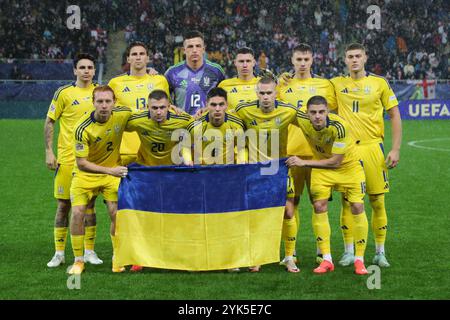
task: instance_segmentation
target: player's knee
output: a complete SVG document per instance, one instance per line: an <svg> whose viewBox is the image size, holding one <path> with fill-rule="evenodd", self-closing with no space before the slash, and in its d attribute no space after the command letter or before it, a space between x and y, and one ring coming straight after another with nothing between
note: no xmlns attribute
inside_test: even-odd
<svg viewBox="0 0 450 320"><path fill-rule="evenodd" d="M70 200L60 199L58 199L57 204L57 214L63 216L67 216L70 211L71 207L71 205Z"/></svg>
<svg viewBox="0 0 450 320"><path fill-rule="evenodd" d="M320 201L315 201L314 204L313 203L315 213L322 213L327 211L327 200L318 200Z"/></svg>
<svg viewBox="0 0 450 320"><path fill-rule="evenodd" d="M364 204L362 203L351 203L351 211L353 215L362 214L360 213L364 212Z"/></svg>
<svg viewBox="0 0 450 320"><path fill-rule="evenodd" d="M385 210L384 198L384 194L379 194L377 195L370 195L369 198L371 206L374 212L380 212Z"/></svg>
<svg viewBox="0 0 450 320"><path fill-rule="evenodd" d="M83 220L85 216L85 207L83 206L76 206L72 208L72 220L80 221L84 221Z"/></svg>

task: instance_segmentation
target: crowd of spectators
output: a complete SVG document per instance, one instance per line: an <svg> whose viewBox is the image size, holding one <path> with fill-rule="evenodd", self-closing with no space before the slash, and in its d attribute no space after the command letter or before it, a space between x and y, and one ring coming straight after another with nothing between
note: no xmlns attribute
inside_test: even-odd
<svg viewBox="0 0 450 320"><path fill-rule="evenodd" d="M80 8L80 29L69 29L67 25L68 19L73 22L77 20L70 19L74 11L67 12L67 8L74 3L67 1L59 1L43 0L39 1L25 0L1 0L0 5L0 38L2 42L0 49L0 59L7 62L12 62L16 59L72 59L78 52L82 51L90 53L100 61L105 61L108 42L108 31L117 28L124 28L126 24L128 5L123 1L102 0L98 1L91 1L83 0L75 2Z"/></svg>
<svg viewBox="0 0 450 320"><path fill-rule="evenodd" d="M228 76L234 76L233 55L237 48L244 46L251 47L255 52L259 68L268 68L278 74L291 69L290 57L291 49L300 42L310 43L315 51L313 72L328 78L346 72L342 54L346 44L355 41L364 43L369 51L368 70L391 79L449 79L449 61L450 45L448 41L450 2L445 0L422 1L418 0L320 0L279 1L269 0L248 1L242 0L149 0L125 1L114 0L78 1L82 11L81 30L68 30L66 24L68 2L17 0L5 0L0 2L0 38L4 40L0 49L0 58L63 59L72 58L81 48L105 62L108 33L112 30L125 30L125 41L141 40L148 44L151 51L151 65L161 73L182 58L183 33L187 30L197 29L205 33L208 57L223 66ZM368 29L367 22L372 13L367 13L367 7L374 4L381 8L381 29Z"/></svg>
<svg viewBox="0 0 450 320"><path fill-rule="evenodd" d="M314 72L325 77L331 77L345 72L345 65L342 56L346 44L353 41L361 42L367 46L369 55L368 66L369 71L385 75L390 79L404 79L441 78L448 79L450 46L448 42L450 2L443 0L423 1L415 0L368 1L364 0L340 0L320 1L304 0L291 2L267 0L252 1L238 0L212 0L156 1L142 0L134 3L131 19L126 28L126 41L142 40L150 45L153 66L161 72L179 59L183 31L190 29L198 29L205 34L209 60L214 60L223 66L229 77L235 73L232 60L236 49L243 46L248 46L254 49L259 67L267 67L278 73L290 70L290 49L300 42L310 43L315 50L314 61ZM378 5L381 9L380 16L381 29L368 29L367 22L372 13L367 11L367 7L372 4Z"/></svg>

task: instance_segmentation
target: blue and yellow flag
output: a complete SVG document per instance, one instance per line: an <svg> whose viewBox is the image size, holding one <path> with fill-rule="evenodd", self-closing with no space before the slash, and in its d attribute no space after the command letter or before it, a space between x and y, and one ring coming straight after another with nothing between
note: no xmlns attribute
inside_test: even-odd
<svg viewBox="0 0 450 320"><path fill-rule="evenodd" d="M116 225L117 251L114 253L117 265L138 265L157 268L187 270L217 270L266 264L279 261L279 252L284 209L286 198L287 169L280 160L278 172L274 175L261 175L261 164L203 166L199 167L155 167L133 166L129 167L128 178L122 179L119 189L119 198Z"/></svg>

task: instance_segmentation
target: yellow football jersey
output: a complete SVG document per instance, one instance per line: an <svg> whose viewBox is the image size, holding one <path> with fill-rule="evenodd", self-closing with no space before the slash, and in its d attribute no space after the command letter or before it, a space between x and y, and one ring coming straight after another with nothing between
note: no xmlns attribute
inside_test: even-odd
<svg viewBox="0 0 450 320"><path fill-rule="evenodd" d="M237 139L244 136L244 124L242 120L236 116L225 112L225 119L221 126L217 127L211 124L208 113L192 123L187 128L191 134L192 139L194 146L194 162L204 164L225 164L246 163L245 140L241 149L235 148L238 144Z"/></svg>
<svg viewBox="0 0 450 320"><path fill-rule="evenodd" d="M344 154L344 158L341 164L341 168L348 166L354 165L355 161L359 161L360 159L357 153L355 140L351 136L349 126L345 120L339 116L334 114L329 113L327 120L327 125L322 130L318 131L314 128L307 114L303 113L300 109L297 113L297 118L300 129L304 132L305 136L313 151L313 158L318 160L331 158L333 154Z"/></svg>
<svg viewBox="0 0 450 320"><path fill-rule="evenodd" d="M178 129L185 129L194 120L189 114L185 113L178 115L169 111L167 118L164 122L159 123L151 119L148 110L135 114L130 118L126 127L126 131L136 131L141 143L137 155L137 163L148 166L173 165L171 154L174 147L176 147L179 141L172 141L172 133Z"/></svg>
<svg viewBox="0 0 450 320"><path fill-rule="evenodd" d="M148 96L152 91L157 89L165 91L170 98L168 82L164 76L160 75L152 75L146 74L143 76L133 76L126 72L125 74L115 77L110 80L109 85L114 91L116 98L116 105L127 106L134 112L145 110L147 109ZM121 154L136 154L139 148L140 141L136 133L125 132L123 136L123 140L120 151Z"/></svg>
<svg viewBox="0 0 450 320"><path fill-rule="evenodd" d="M58 163L69 165L73 165L75 160L73 153L73 129L78 120L86 113L93 110L93 106L92 93L97 84L92 84L84 89L76 86L75 82L59 88L55 93L46 116L55 121L59 119L59 128L57 152Z"/></svg>
<svg viewBox="0 0 450 320"><path fill-rule="evenodd" d="M249 139L248 147L249 157L249 162L261 162L273 159L287 157L287 147L288 127L291 123L296 124L296 115L297 109L292 105L276 100L274 110L268 113L264 113L259 107L259 100L238 104L236 111L239 117L243 120L247 130L245 134ZM278 157L273 157L272 144L278 147ZM277 130L278 136L278 140L271 141L275 130Z"/></svg>
<svg viewBox="0 0 450 320"><path fill-rule="evenodd" d="M289 103L306 112L306 105L308 100L312 97L318 95L325 97L331 110L336 108L336 101L333 86L329 80L319 77L316 75L312 75L312 77L307 79L302 79L294 78L285 83L282 80L277 87L277 98L285 102ZM289 127L287 151L289 155L312 156L313 154L301 130L297 127L291 125Z"/></svg>
<svg viewBox="0 0 450 320"><path fill-rule="evenodd" d="M250 80L242 80L237 77L233 78L224 80L219 83L218 87L223 88L227 93L228 110L230 111L235 109L238 104L242 102L247 102L257 100L256 87L257 84L260 79L259 77L255 77Z"/></svg>
<svg viewBox="0 0 450 320"><path fill-rule="evenodd" d="M120 160L120 154L119 150L122 137L126 124L132 113L130 109L126 107L115 107L109 120L105 123L99 123L94 118L94 111L83 116L76 125L74 131L75 142L73 149L76 157L85 158L90 162L106 167L114 167L118 165ZM88 175L94 174L80 171L76 165L74 171L76 174L82 173Z"/></svg>
<svg viewBox="0 0 450 320"><path fill-rule="evenodd" d="M338 114L348 121L352 129L354 139L363 143L370 142L381 142L384 137L384 127L383 112L388 110L398 105L398 102L394 92L385 78L367 72L365 77L355 80L348 76L341 76L330 79L334 86L337 102Z"/></svg>

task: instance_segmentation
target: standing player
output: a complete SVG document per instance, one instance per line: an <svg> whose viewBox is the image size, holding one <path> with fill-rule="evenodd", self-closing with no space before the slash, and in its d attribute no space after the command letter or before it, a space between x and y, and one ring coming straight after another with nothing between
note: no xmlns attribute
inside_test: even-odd
<svg viewBox="0 0 450 320"><path fill-rule="evenodd" d="M276 100L276 80L271 77L262 77L257 84L257 92L258 100L250 102L244 102L237 105L236 113L244 122L248 131L252 131L256 132L256 136L261 137L263 133L265 138L249 139L248 150L249 154L248 158L250 163L261 162L286 157L287 153L287 148L288 126L292 123L296 123L296 115L297 109L292 105ZM283 261L288 271L293 273L300 272L294 261L293 255L295 250L296 236L297 229L295 219L293 219L294 213L294 188L291 176L288 177L288 188L284 219L283 224L283 237L285 245L285 257ZM259 266L250 269L250 271L259 272ZM277 149L271 149L273 145Z"/></svg>
<svg viewBox="0 0 450 320"><path fill-rule="evenodd" d="M350 204L354 228L354 234L356 242L356 255L354 265L356 274L363 275L368 273L364 265L364 254L367 242L368 224L364 209L365 179L364 171L356 150L355 143L350 135L347 123L340 116L329 114L326 99L321 96L314 96L307 101L307 115L299 110L297 115L300 128L304 133L314 153L314 160L305 160L295 156L290 157L286 162L287 166L311 167L311 195L313 202L315 219L313 225L316 241L323 255L323 262L313 271L319 274L334 271L330 247L330 228L328 216L328 198L330 197L332 188L339 187L344 193Z"/></svg>
<svg viewBox="0 0 450 320"><path fill-rule="evenodd" d="M277 88L278 93L277 98L281 100L289 103L306 112L306 108L305 103L313 96L317 95L324 96L327 100L330 109L334 109L336 104L335 100L334 89L330 81L313 74L311 70L313 62L313 49L307 44L302 43L293 48L291 60L295 72L293 76L287 79L282 78ZM293 155L298 156L305 160L312 160L313 153L301 129L291 124L289 127L287 151L288 155ZM311 168L305 167L291 167L291 173L294 180L295 192L295 209L294 209L297 227L299 228L300 224L300 219L298 209L298 205L306 183L306 185L309 191L310 185Z"/></svg>
<svg viewBox="0 0 450 320"><path fill-rule="evenodd" d="M165 75L169 83L171 93L173 94L175 105L191 115L194 115L206 105L206 96L209 90L217 86L225 77L223 69L217 64L211 62L204 58L205 50L204 38L203 34L197 31L190 31L185 35L183 45L186 56L186 60L169 68L166 72Z"/></svg>
<svg viewBox="0 0 450 320"><path fill-rule="evenodd" d="M130 108L134 111L139 111L146 110L148 101L147 100L150 92L157 89L162 90L169 94L169 86L167 81L163 75L151 75L147 73L147 65L149 61L148 50L145 44L137 41L130 44L126 51L128 64L130 62L130 72L126 73L111 79L108 85L113 89L117 100L116 104L122 106L126 106ZM126 165L135 161L140 142L136 133L125 132L123 136L123 141L121 145L121 164Z"/></svg>
<svg viewBox="0 0 450 320"><path fill-rule="evenodd" d="M54 233L55 253L52 259L47 263L47 267L56 267L65 262L64 253L69 220L69 213L71 208L70 199L70 187L72 179L72 172L75 160L72 147L74 126L83 114L93 109L92 98L92 93L96 85L92 82L95 72L95 60L91 55L81 53L74 60L74 73L77 80L71 84L61 87L56 92L48 111L44 129L46 154L46 164L49 169L56 170L54 182L54 195L57 200L57 207L55 219ZM94 249L96 234L96 218L94 206L95 198L93 198L86 211L86 220L85 255L84 260L92 264L99 264L104 263L97 256ZM54 128L56 120L60 120L60 128L58 138L58 159L54 156L53 147L53 138Z"/></svg>
<svg viewBox="0 0 450 320"><path fill-rule="evenodd" d="M244 102L253 101L257 99L256 90L256 85L260 77L255 77L254 70L256 63L253 50L247 47L238 49L234 62L237 72L237 77L224 80L217 86L227 91L228 101L228 111L233 111L239 103Z"/></svg>
<svg viewBox="0 0 450 320"><path fill-rule="evenodd" d="M73 147L76 159L76 165L70 190L72 209L72 215L70 227L72 247L75 259L74 263L69 270L68 274L80 274L84 271L83 244L85 233L83 221L87 205L94 196L102 193L111 221L110 233L113 245L113 254L116 247L115 230L115 223L117 208L117 194L120 181L120 177L125 177L128 171L127 167L119 166L120 154L119 150L123 132L132 110L125 107L118 107L114 108L115 102L114 92L108 85L95 88L93 92L93 101L95 110L83 116L75 126L74 135L75 139ZM123 272L125 268L116 266L113 258L113 272Z"/></svg>
<svg viewBox="0 0 450 320"><path fill-rule="evenodd" d="M382 267L389 267L384 248L387 229L387 217L385 207L385 193L389 191L389 186L387 168L395 168L399 161L402 132L401 119L399 111L397 98L385 78L366 72L365 65L367 58L365 47L355 42L347 47L345 53L345 62L349 71L349 75L344 77L340 76L331 80L334 86L337 100L338 114L347 120L352 130L352 135L356 141L358 151L364 164L367 184L367 191L372 209L372 229L374 233L376 248L376 254L372 262ZM344 255L339 263L344 266L351 264L354 259L352 219L348 202L344 196L341 217L341 225L346 249ZM384 159L384 125L383 114L385 110L389 116L392 124L392 149Z"/></svg>

